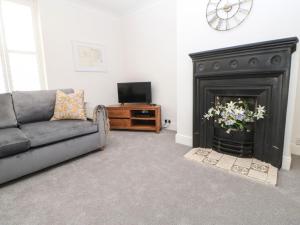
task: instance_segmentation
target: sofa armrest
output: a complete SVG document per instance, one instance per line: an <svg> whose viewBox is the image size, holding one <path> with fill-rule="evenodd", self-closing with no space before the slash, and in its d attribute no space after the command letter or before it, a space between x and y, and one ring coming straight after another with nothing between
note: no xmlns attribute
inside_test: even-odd
<svg viewBox="0 0 300 225"><path fill-rule="evenodd" d="M107 110L105 106L101 105L93 106L89 106L89 104L86 104L86 113L88 120L94 121L92 122L96 124L97 124L100 135L101 141L100 139L101 145L101 146L105 146L107 142L107 137L110 129L109 124L109 122L107 114Z"/></svg>

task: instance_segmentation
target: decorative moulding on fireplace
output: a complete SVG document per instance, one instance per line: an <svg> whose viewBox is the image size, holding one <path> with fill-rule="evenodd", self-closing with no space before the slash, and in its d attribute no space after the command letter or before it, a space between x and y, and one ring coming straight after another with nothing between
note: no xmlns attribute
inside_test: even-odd
<svg viewBox="0 0 300 225"><path fill-rule="evenodd" d="M221 49L196 53L190 55L193 60L194 73L193 112L193 147L212 148L213 126L213 121L208 122L202 119L204 114L209 108L215 104L215 97L222 96L235 97L240 96L256 98L257 104L266 106L268 114L265 119L256 123L254 142L254 157L263 161L270 163L280 169L282 165L284 140L288 96L291 61L291 55L296 50L297 38L288 38Z"/></svg>

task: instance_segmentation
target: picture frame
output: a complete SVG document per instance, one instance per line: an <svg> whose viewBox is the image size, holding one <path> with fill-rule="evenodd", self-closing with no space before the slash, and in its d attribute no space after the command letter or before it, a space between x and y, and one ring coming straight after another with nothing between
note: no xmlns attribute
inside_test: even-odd
<svg viewBox="0 0 300 225"><path fill-rule="evenodd" d="M98 44L87 43L78 41L72 41L73 53L75 71L80 72L107 72L107 66L106 55L105 46Z"/></svg>

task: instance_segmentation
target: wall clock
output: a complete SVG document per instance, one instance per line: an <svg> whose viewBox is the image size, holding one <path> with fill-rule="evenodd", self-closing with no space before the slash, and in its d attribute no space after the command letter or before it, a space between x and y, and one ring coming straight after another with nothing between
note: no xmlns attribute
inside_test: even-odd
<svg viewBox="0 0 300 225"><path fill-rule="evenodd" d="M220 31L224 31L232 29L236 27L240 24L246 19L250 12L252 8L253 0L209 0L207 7L206 15L208 24L214 29Z"/></svg>

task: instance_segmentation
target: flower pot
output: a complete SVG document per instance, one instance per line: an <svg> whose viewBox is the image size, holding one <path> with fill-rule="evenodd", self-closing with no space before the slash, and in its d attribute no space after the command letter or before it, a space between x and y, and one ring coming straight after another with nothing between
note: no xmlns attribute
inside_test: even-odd
<svg viewBox="0 0 300 225"><path fill-rule="evenodd" d="M254 141L254 132L241 131L237 130L237 131L234 130L230 132L230 134L226 133L226 129L219 127L214 127L213 145L213 149L219 152L224 153L230 154L241 157L250 157L253 155Z"/></svg>

